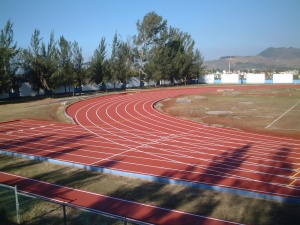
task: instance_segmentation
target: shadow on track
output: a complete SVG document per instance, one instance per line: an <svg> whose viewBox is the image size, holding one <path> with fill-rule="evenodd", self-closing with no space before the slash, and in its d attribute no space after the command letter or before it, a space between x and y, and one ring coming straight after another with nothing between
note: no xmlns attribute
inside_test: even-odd
<svg viewBox="0 0 300 225"><path fill-rule="evenodd" d="M226 220L249 224L277 225L286 224L296 224L300 223L300 209L299 204L283 203L266 200L247 197L234 194L192 187L180 186L157 182L149 182L145 181L141 185L133 187L130 185L124 185L109 195L111 196L132 201L146 203L152 205L157 205L164 208L180 210L204 216L213 217ZM205 173L197 175L197 181L202 182L212 182L215 184L221 183L228 178L224 174L235 174L249 157L248 152L252 148L252 144L248 144L237 149L224 152L213 159L206 168ZM282 147L274 151L270 159L274 160L280 157L280 161L276 162L276 168L272 167L264 171L265 174L261 175L260 179L271 182L274 177L266 175L269 174L279 173L282 167L289 168L289 163L288 156L292 149L288 147ZM179 218L171 218L165 213L165 218L169 218L164 224L196 224L185 221L185 217ZM150 221L154 218L159 220L161 215L157 214L156 210L152 210L142 219L145 221ZM118 205L114 205L117 211L121 209L124 214L131 214L133 209L124 209ZM186 171L195 172L198 168L194 165L186 165ZM176 176L179 172L173 171L171 175L169 170L165 173L161 174L161 178L172 175ZM236 180L231 183L233 187L242 181ZM180 174L180 178L183 179L189 176ZM104 205L109 203L103 202ZM275 191L271 189L268 191Z"/></svg>
<svg viewBox="0 0 300 225"><path fill-rule="evenodd" d="M47 170L43 171L32 176L36 179L44 180L66 186L82 189L136 202L140 202L165 208L185 211L196 214L249 224L275 225L278 224L296 224L300 223L300 205L284 203L278 203L270 201L245 197L211 190L196 188L142 180L134 184L132 179L126 179L120 176L112 176L105 174L77 169L64 167L53 164L47 164L52 166L51 171ZM244 161L248 159L247 153L253 146L249 144L231 151L224 152L214 158L207 166L205 172L210 173L214 170L219 169L219 173L232 173L240 168ZM275 149L270 159L274 161L276 168L271 167L264 172L275 173L281 168L292 169L288 158L293 149L288 146L282 146L281 148ZM12 171L21 170L25 168L34 170L38 164L34 161L22 162L15 164L7 162L9 156L0 157L5 163L5 167L0 165L0 171ZM171 211L163 213L165 218L164 224L197 224L189 222L184 216L173 218ZM133 208L125 208L122 204L115 203L112 207L118 212L125 214L131 215L138 212ZM147 221L155 219L159 220L163 217L154 209L149 211L144 215L143 220ZM51 196L55 196L59 193L50 189L41 189L41 194L47 192ZM110 201L100 201L89 206L94 207L106 205L110 205ZM187 165L186 170L192 172L197 170L196 165ZM272 176L261 175L260 179L271 182ZM212 181L222 182L227 177L221 176L217 176ZM103 163L102 166L112 166L117 164L118 162L109 161L108 163ZM199 181L206 180L205 175L197 175ZM170 175L169 171L164 173L160 176ZM35 209L35 203L29 209ZM73 149L65 149L70 153ZM66 201L72 202L74 200L70 199ZM114 179L114 183L108 179ZM54 218L59 216L52 215L54 220ZM176 171L172 173L176 176ZM180 178L184 179L184 175Z"/></svg>

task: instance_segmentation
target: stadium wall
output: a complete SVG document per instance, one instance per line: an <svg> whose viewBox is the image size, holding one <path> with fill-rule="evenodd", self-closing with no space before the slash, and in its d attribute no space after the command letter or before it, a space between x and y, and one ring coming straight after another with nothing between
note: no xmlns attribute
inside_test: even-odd
<svg viewBox="0 0 300 225"><path fill-rule="evenodd" d="M224 84L238 84L239 82L239 74L222 74L221 77L221 83Z"/></svg>
<svg viewBox="0 0 300 225"><path fill-rule="evenodd" d="M250 74L246 74L246 83L249 84L264 84L265 82L265 74L254 74L248 73Z"/></svg>
<svg viewBox="0 0 300 225"><path fill-rule="evenodd" d="M273 74L273 83L293 83L293 74Z"/></svg>
<svg viewBox="0 0 300 225"><path fill-rule="evenodd" d="M266 80L264 74L246 74L245 79L241 80L239 74L222 74L221 79L215 79L215 74L207 74L198 78L198 84L204 83L209 84L237 84L241 83L254 84L266 84L279 83L286 84L290 83L299 84L300 80L293 80L293 74L273 74L273 80ZM105 85L93 84L86 84L79 88L75 88L75 90L73 86L67 86L66 88L62 86L56 89L55 92L56 94L88 92L104 90L106 89L110 90L114 89L114 82L110 82ZM39 93L33 90L29 82L23 82L20 88L12 93L4 93L0 95L0 99L6 99L16 97L28 97L41 95L41 96L46 94L45 90L41 89ZM156 86L156 82L152 81L147 82L145 81L140 82L139 77L131 77L126 85L120 82L115 82L115 88L118 89L133 88L137 88L151 86ZM165 85L170 84L170 81L164 80L160 81L161 85Z"/></svg>
<svg viewBox="0 0 300 225"><path fill-rule="evenodd" d="M207 75L200 76L198 79L198 83L203 84L214 84L215 82L215 75L213 74L205 74Z"/></svg>

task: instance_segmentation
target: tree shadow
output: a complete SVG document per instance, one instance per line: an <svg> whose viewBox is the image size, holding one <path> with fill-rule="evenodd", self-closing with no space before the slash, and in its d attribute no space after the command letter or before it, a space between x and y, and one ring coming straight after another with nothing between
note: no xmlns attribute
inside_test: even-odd
<svg viewBox="0 0 300 225"><path fill-rule="evenodd" d="M83 149L87 146L82 144L81 145L81 140L89 139L94 136L91 134L83 134L67 136L68 137L62 136L61 138L57 138L57 136L53 134L48 134L46 135L37 135L29 137L24 137L16 139L11 139L6 141L2 141L0 144L1 149L9 151L15 153L16 156L23 154L33 155L36 157L30 157L36 160L44 161L48 161L50 159L58 159L65 154L69 154L78 150Z"/></svg>
<svg viewBox="0 0 300 225"><path fill-rule="evenodd" d="M155 223L168 224L197 224L208 223L211 221L206 216L213 217L217 216L220 219L236 221L243 223L254 224L293 224L300 222L300 214L299 205L286 203L275 203L271 201L255 199L249 197L246 199L234 194L226 195L223 193L201 188L197 187L177 186L174 192L175 187L171 181L167 182L167 177L174 177L179 181L185 181L192 179L195 184L202 184L214 186L230 186L234 189L246 189L250 187L252 180L233 179L230 177L237 177L241 176L239 170L243 169L246 162L252 158L250 152L255 146L255 144L250 143L235 149L224 151L210 159L205 168L200 169L199 165L195 163L185 165L185 172L173 170L167 170L161 173L155 182L145 181L141 184L136 186L125 185L111 192L110 196L128 201L146 203L150 205L157 205L161 208L154 207L149 209L146 213L141 216L141 220ZM284 185L280 186L270 184L281 182L282 185L287 178L292 175L295 168L290 159L290 155L293 151L292 146L282 146L270 152L266 160L262 159L255 163L263 165L256 168L258 172L252 179L262 181L264 181L256 185L263 192L273 193L279 190L286 191ZM61 176L65 173L65 169L57 169L59 170L44 173L34 177L35 179L48 180L52 180L59 185L66 186L79 187L82 185L92 185L94 181L101 178L102 174L96 173L90 176L90 172L79 169L69 177ZM131 218L138 217L140 208L133 205L128 206L123 202L113 201L106 199L89 205L89 207L111 213ZM81 145L76 146L74 140L82 140L89 137L89 135L73 135L75 136L63 137L50 143L54 145L58 143L67 148L61 150L61 153L71 153L85 146ZM112 169L125 159L121 157L94 164L92 168L88 166L85 168L102 172L106 169ZM44 188L40 186L41 194L46 193L51 197L67 194L60 192L51 188ZM227 208L232 208L238 211L236 216L233 210L230 215L220 213L220 207L227 211L223 198L228 198L227 204ZM201 217L185 214L173 215L174 211L164 209L172 209L189 212L200 216ZM5 170L15 169L30 165L25 163L18 165L8 165ZM295 190L290 190L289 194L300 196L299 192ZM52 153L48 153L44 157L60 158ZM38 138L41 140L51 138L51 136L43 135ZM61 200L72 203L76 199L63 199ZM28 138L22 142L26 143L35 139ZM73 142L75 146L68 147L67 143ZM266 161L270 162L269 166L265 166ZM284 175L275 177L271 174ZM23 143L18 141L14 145ZM163 177L165 182L161 182Z"/></svg>
<svg viewBox="0 0 300 225"><path fill-rule="evenodd" d="M230 176L238 178L241 176L239 170L244 169L245 162L251 158L251 154L248 154L255 144L247 144L239 148L226 151L214 157L206 167L205 172L197 175L189 175L189 173L197 172L199 168L194 164L186 166L187 173L172 171L166 171L160 175L156 182L146 182L136 187L122 187L110 194L111 196L136 202L146 203L168 209L187 211L194 214L204 216L200 219L196 216L188 216L184 214L174 217L171 211L165 210L161 211L157 208L151 209L141 217L141 220L151 222L165 224L197 224L197 220L201 224L212 222L207 217L213 217L217 215L219 219L235 221L250 224L293 224L300 222L300 210L298 204L283 203L257 198L257 195L242 197L240 192L226 193L194 187L181 186L176 192L172 190L173 185L166 182L162 183L160 178L173 177L185 181L191 177L196 178L194 181L201 184L217 186L230 186L234 189L247 189L251 191L248 185L250 184L248 179L231 179ZM263 167L263 171L259 176L255 175L252 179L263 180L262 184L258 184L257 188L264 187L263 193L267 191L271 194L277 190L279 186L266 186L266 183L274 183L279 181L277 177L271 176L271 174L282 174L285 176L290 175L292 170L289 159L289 155L292 150L290 147L284 146L271 153L268 160L273 162L273 166L267 167ZM134 216L137 209L131 208L123 208L122 203L114 203L110 208L127 217ZM102 204L109 204L109 202L99 202L89 207L95 208ZM219 211L231 211L227 208L233 208L231 214L223 214ZM225 206L223 197L228 199ZM260 164L266 164L262 158ZM300 193L293 193L299 196ZM291 219L291 215L295 216Z"/></svg>
<svg viewBox="0 0 300 225"><path fill-rule="evenodd" d="M29 161L25 160L25 161L18 162L14 164L9 164L4 166L0 166L0 169L4 171L8 171L19 170L21 169L26 170L26 168L31 166L34 165L40 164L43 162L34 160ZM8 157L10 156L2 155L3 159L1 159L0 162L3 160L4 161L11 159Z"/></svg>
<svg viewBox="0 0 300 225"><path fill-rule="evenodd" d="M164 209L174 209L179 210L192 203L190 210L193 213L204 216L211 216L216 207L218 206L220 199L216 198L211 198L213 195L211 191L194 187L181 186L176 192L172 191L173 185L168 184L166 177L176 177L180 180L186 180L191 178L191 174L199 169L195 164L186 166L186 173L175 171L166 171L160 175L157 179L159 181L164 178L165 182L150 182L146 181L141 185L134 187L123 187L118 189L109 195L117 198L124 199L135 202L139 202L158 205L160 208L154 207L148 210L148 212L139 218L143 221L165 224L201 224L210 219L199 216L184 214L175 214L174 211L166 210ZM215 158L207 167L205 172L210 174L217 169L219 170L218 174L228 173L239 167L247 158L244 154L249 150L252 145L246 145L243 147L235 150L229 153L225 152ZM96 208L103 204L111 206L107 210L118 212L118 214L127 217L136 216L138 208L134 208L137 206L124 207L122 202L115 202L112 204L109 203L110 200L106 200L90 206L92 208ZM204 173L202 174L192 175L192 177L197 179L197 182L207 181L211 177ZM217 182L223 179L221 175L214 178L209 182ZM204 196L201 201L199 203L199 196ZM227 167L219 166L227 163ZM203 176L207 176L209 178L203 178Z"/></svg>

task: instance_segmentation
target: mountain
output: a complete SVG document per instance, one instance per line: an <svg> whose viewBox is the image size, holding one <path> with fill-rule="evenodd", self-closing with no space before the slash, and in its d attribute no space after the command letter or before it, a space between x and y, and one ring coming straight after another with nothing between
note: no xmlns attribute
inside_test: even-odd
<svg viewBox="0 0 300 225"><path fill-rule="evenodd" d="M299 59L300 57L300 49L296 48L269 48L257 55L264 57L264 58L275 59L281 59L290 60Z"/></svg>
<svg viewBox="0 0 300 225"><path fill-rule="evenodd" d="M230 63L230 70L242 70L261 69L280 70L278 71L285 70L300 70L300 49L296 48L274 48L270 47L255 56L226 56L222 57L218 60L206 61L204 63L208 70L229 70L229 61Z"/></svg>

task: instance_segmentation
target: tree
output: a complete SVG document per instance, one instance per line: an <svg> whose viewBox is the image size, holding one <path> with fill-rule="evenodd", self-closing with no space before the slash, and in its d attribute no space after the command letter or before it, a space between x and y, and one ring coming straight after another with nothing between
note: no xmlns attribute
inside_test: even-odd
<svg viewBox="0 0 300 225"><path fill-rule="evenodd" d="M23 67L25 71L25 75L31 85L33 90L38 92L39 94L40 89L44 88L45 84L42 77L39 64L40 60L41 62L40 47L40 43L41 39L39 38L40 32L39 30L35 30L34 33L31 38L30 46L29 48L24 50L23 53Z"/></svg>
<svg viewBox="0 0 300 225"><path fill-rule="evenodd" d="M171 27L167 30L165 29L160 31L160 40L155 43L149 51L149 55L147 64L145 66L145 71L148 76L148 80L151 79L157 82L161 79L163 80L165 79L169 80L173 83L178 80L182 80L186 83L191 79L198 76L196 73L200 74L202 68L203 60L199 51L199 50L194 51L194 46L195 42L188 33L181 32L181 30Z"/></svg>
<svg viewBox="0 0 300 225"><path fill-rule="evenodd" d="M118 74L118 78L121 82L126 84L131 75L132 71L133 55L132 49L130 43L130 39L127 39L127 42L122 42L119 44L118 51L118 57L116 62L117 64L117 68L119 72Z"/></svg>
<svg viewBox="0 0 300 225"><path fill-rule="evenodd" d="M145 66L145 72L146 77L145 77L147 81L154 80L156 84L157 82L163 79L168 79L167 75L169 70L170 70L170 66L168 56L168 50L165 45L165 44L162 45L158 45L154 47L149 51L149 55L148 62Z"/></svg>
<svg viewBox="0 0 300 225"><path fill-rule="evenodd" d="M65 88L65 93L67 92L66 88L68 87L66 86L71 86L74 82L73 72L72 55L72 44L65 39L64 36L61 36L59 42L59 64L58 73L60 85L63 85Z"/></svg>
<svg viewBox="0 0 300 225"><path fill-rule="evenodd" d="M162 19L162 17L157 15L155 12L150 12L144 16L142 23L138 20L136 24L137 26L138 35L134 37L134 42L137 47L136 49L138 61L139 66L141 70L144 70L144 66L145 64L148 60L149 55L148 54L151 47L160 41L160 35L159 35L165 28L166 30L167 21Z"/></svg>
<svg viewBox="0 0 300 225"><path fill-rule="evenodd" d="M196 49L193 55L191 70L191 74L193 74L197 79L202 75L205 73L206 68L203 64L204 60L203 56L201 54L199 49Z"/></svg>
<svg viewBox="0 0 300 225"><path fill-rule="evenodd" d="M18 84L16 76L15 76L17 71L19 67L18 57L21 49L17 48L17 43L14 43L13 36L13 24L8 20L5 27L1 30L0 41L0 94L7 93L12 89L18 88Z"/></svg>
<svg viewBox="0 0 300 225"><path fill-rule="evenodd" d="M29 81L32 87L32 89L38 92L43 89L50 93L52 91L61 84L58 70L59 64L59 53L56 47L56 43L54 38L54 34L55 33L51 32L49 42L47 47L45 43L41 42L42 39L39 37L40 31L36 29L33 34L31 38L30 48L23 50L23 67L25 71L25 76Z"/></svg>
<svg viewBox="0 0 300 225"><path fill-rule="evenodd" d="M109 62L109 69L110 79L114 84L114 88L117 81L118 82L122 82L120 83L126 84L129 77L130 77L133 72L132 65L134 56L133 53L133 48L131 47L131 43L129 38L128 37L127 42L124 42L118 39L118 35L116 31L114 38L112 48L112 53Z"/></svg>
<svg viewBox="0 0 300 225"><path fill-rule="evenodd" d="M102 38L97 49L94 52L94 54L91 61L89 70L90 80L91 82L95 82L96 84L105 83L108 81L108 75L109 77L108 70L108 63L106 59L106 52L107 54L106 47L105 38Z"/></svg>
<svg viewBox="0 0 300 225"><path fill-rule="evenodd" d="M61 80L60 80L58 68L60 63L59 52L57 48L57 43L54 38L54 32L51 32L49 42L46 48L46 44L42 43L41 50L42 54L42 58L41 63L40 65L42 69L41 72L42 77L44 77L44 88L45 86L46 90L53 91L55 92L55 89L61 85Z"/></svg>
<svg viewBox="0 0 300 225"><path fill-rule="evenodd" d="M118 72L119 74L117 62L118 58L118 52L119 54L118 48L119 50L120 42L118 40L118 36L117 31L114 36L112 48L112 51L111 56L109 62L109 75L110 73L109 79L114 83L114 87L115 89L115 85L118 80Z"/></svg>
<svg viewBox="0 0 300 225"><path fill-rule="evenodd" d="M82 53L82 47L81 49L76 41L75 41L72 46L73 56L72 62L73 68L73 76L75 84L75 86L81 88L84 83L87 76L87 70L84 63L84 59Z"/></svg>

